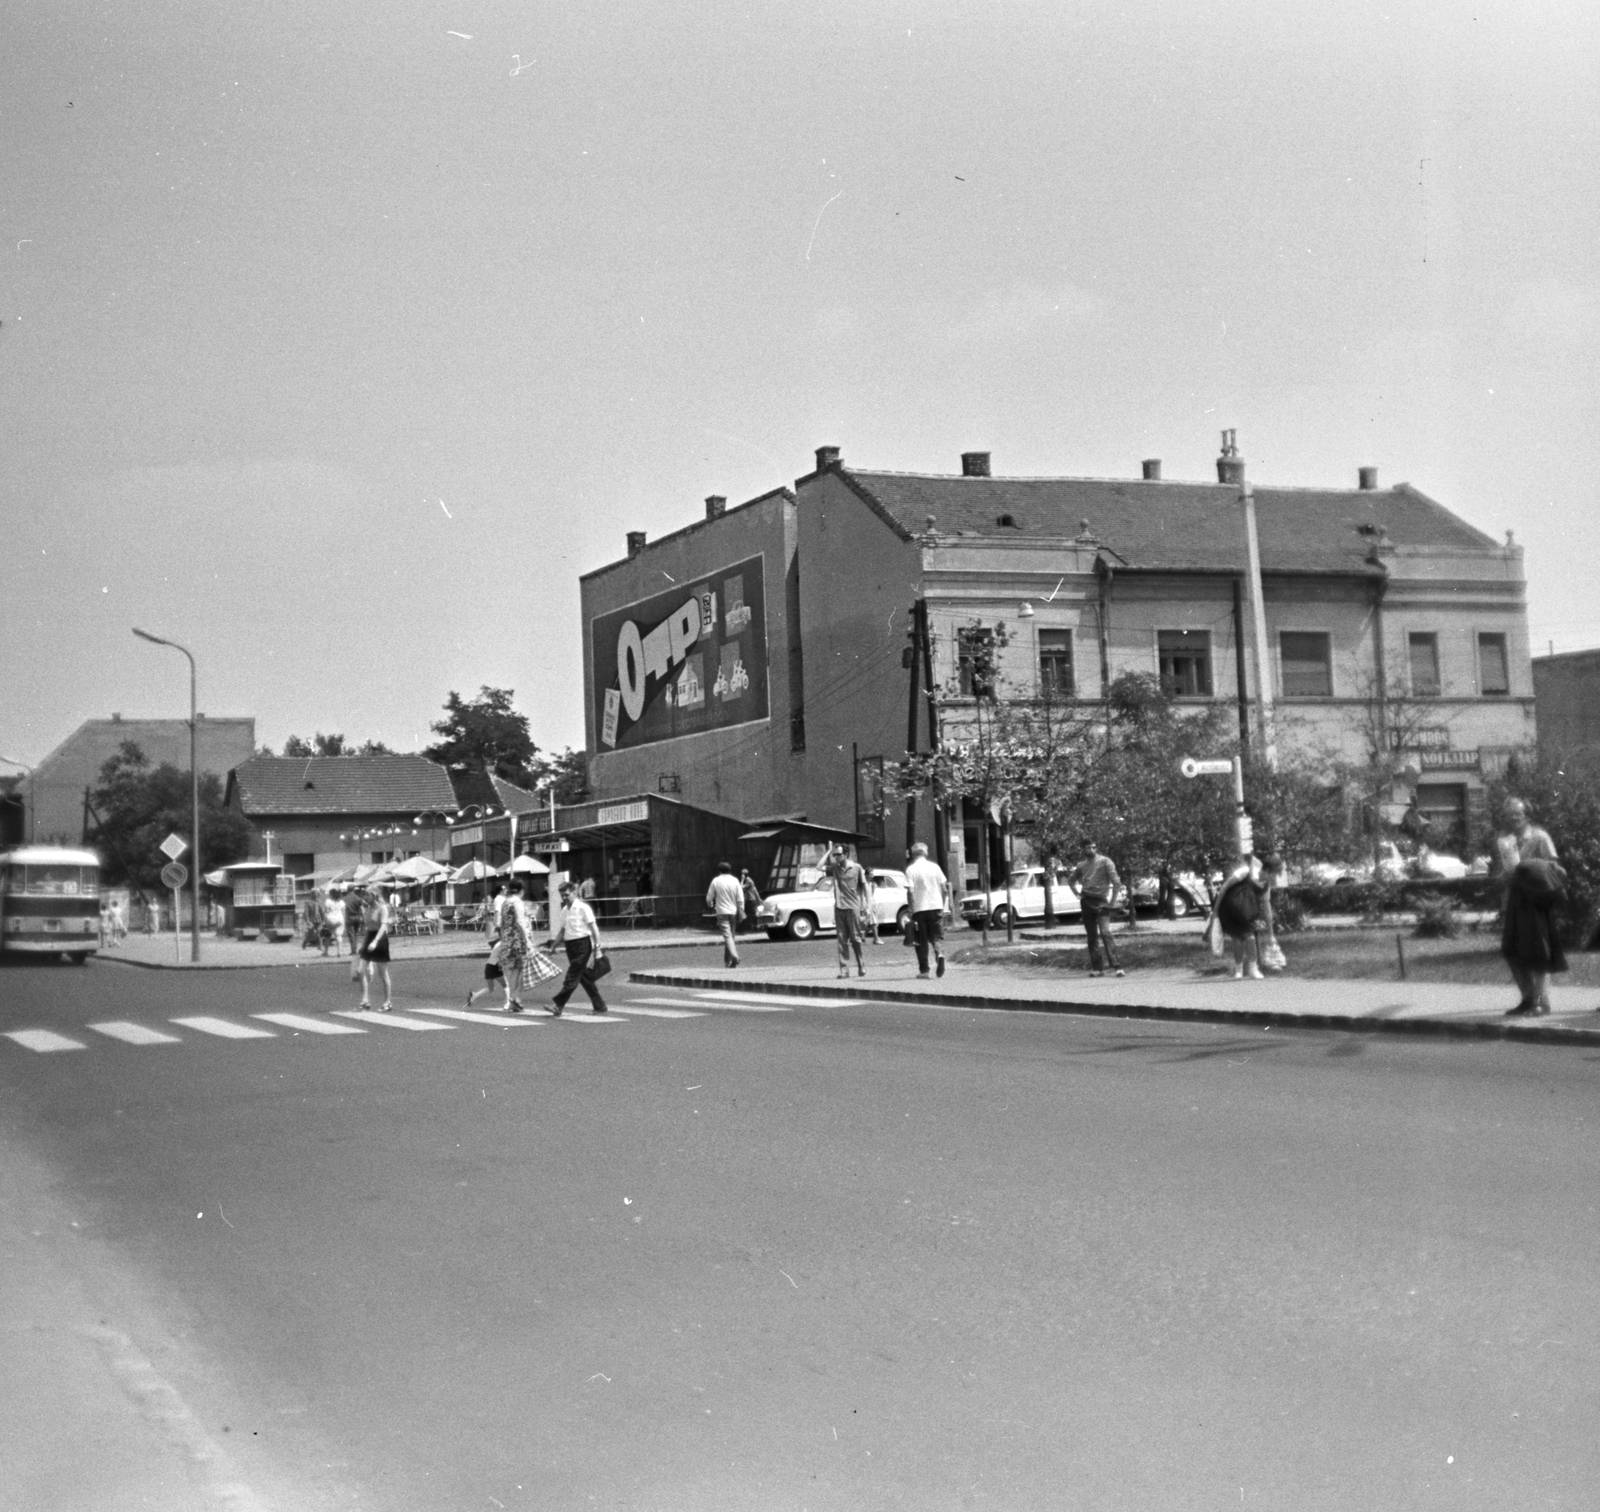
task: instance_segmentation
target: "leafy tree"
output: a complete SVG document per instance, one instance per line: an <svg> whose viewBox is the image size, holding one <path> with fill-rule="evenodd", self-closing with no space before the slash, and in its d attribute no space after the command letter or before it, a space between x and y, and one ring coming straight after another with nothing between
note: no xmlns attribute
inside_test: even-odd
<svg viewBox="0 0 1600 1512"><path fill-rule="evenodd" d="M513 690L484 686L474 700L464 700L453 690L445 700L445 718L430 727L441 738L423 753L453 771L491 773L522 786L533 786L538 749L531 739L527 717L512 709Z"/></svg>
<svg viewBox="0 0 1600 1512"><path fill-rule="evenodd" d="M114 755L104 763L90 801L96 827L92 840L104 850L106 881L115 884L126 883L146 893L160 891L159 873L167 858L157 849L168 833L176 833L190 843L190 852L182 859L192 866L193 846L190 774L167 762L153 769L138 744L125 740ZM252 832L242 813L224 807L221 781L215 774L202 774L199 786L203 853L201 861L208 871L246 857Z"/></svg>
<svg viewBox="0 0 1600 1512"><path fill-rule="evenodd" d="M553 782L556 802L562 805L583 802L589 795L586 751L568 748L558 755L541 755L536 758L532 768L535 785L540 786Z"/></svg>
<svg viewBox="0 0 1600 1512"><path fill-rule="evenodd" d="M394 754L383 742L369 739L356 748L350 744L342 733L328 734L317 732L311 742L292 734L286 741L282 755L293 758L336 757L350 755L379 755ZM271 755L270 750L264 748L262 754Z"/></svg>

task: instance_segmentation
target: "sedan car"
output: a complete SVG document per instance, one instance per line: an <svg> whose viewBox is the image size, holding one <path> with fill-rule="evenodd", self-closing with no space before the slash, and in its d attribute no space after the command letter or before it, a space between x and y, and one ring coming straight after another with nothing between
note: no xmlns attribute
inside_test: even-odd
<svg viewBox="0 0 1600 1512"><path fill-rule="evenodd" d="M794 891L769 895L758 907L756 919L772 939L807 940L818 934L835 932L835 916L832 880L825 875ZM905 931L910 917L908 880L902 871L873 868L870 874L874 883L873 912L880 929Z"/></svg>
<svg viewBox="0 0 1600 1512"><path fill-rule="evenodd" d="M991 928L1005 929L1009 915L1017 921L1042 920L1045 916L1044 868L1040 866L1018 867L1011 873L1009 900L1005 888L969 892L963 895L959 906L962 916L973 929L982 928L986 917ZM1077 918L1081 913L1081 904L1077 892L1068 881L1065 873L1057 872L1052 881L1052 907L1056 918Z"/></svg>

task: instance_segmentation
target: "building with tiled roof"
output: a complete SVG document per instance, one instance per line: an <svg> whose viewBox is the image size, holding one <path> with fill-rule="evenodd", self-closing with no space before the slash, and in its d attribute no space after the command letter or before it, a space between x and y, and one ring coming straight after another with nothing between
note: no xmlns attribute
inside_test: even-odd
<svg viewBox="0 0 1600 1512"><path fill-rule="evenodd" d="M994 477L987 453L965 453L960 474L917 474L851 467L830 447L794 486L730 510L709 499L705 519L653 543L631 533L628 556L581 579L590 785L598 797L662 790L728 813L791 813L874 836L865 858L892 864L905 850L904 811L878 812L874 773L906 752L913 606L926 615L939 720L948 740L974 718L973 648L991 641L1002 692L1016 699L1052 695L1092 706L1122 672L1147 672L1193 706L1227 705L1246 739L1259 739L1265 717L1281 748L1362 758L1375 722L1407 746L1394 802L1448 827L1466 823L1490 772L1535 735L1522 548L1491 538L1408 484L1379 487L1375 469L1361 468L1352 489L1253 487L1263 616L1255 633L1242 463L1228 441L1214 482L1167 481L1153 460L1134 478ZM954 875L974 872L981 820L963 814L950 834Z"/></svg>
<svg viewBox="0 0 1600 1512"><path fill-rule="evenodd" d="M390 754L303 758L255 756L238 764L228 775L225 802L248 818L254 834L250 857L281 859L292 875L330 874L351 866L421 854L436 858L448 855L448 826L458 811L454 792L445 767L421 755Z"/></svg>

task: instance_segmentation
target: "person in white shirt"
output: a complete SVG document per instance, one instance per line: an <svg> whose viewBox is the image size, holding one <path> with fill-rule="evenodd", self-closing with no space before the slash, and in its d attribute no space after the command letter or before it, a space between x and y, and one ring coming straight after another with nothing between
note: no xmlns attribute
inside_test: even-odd
<svg viewBox="0 0 1600 1512"><path fill-rule="evenodd" d="M590 999L593 1013L603 1014L608 1011L596 981L595 966L604 958L597 922L593 911L570 880L560 884L560 894L563 913L562 927L551 943L564 943L568 959L568 970L561 986L552 1000L550 1012L559 1017L575 989L580 985Z"/></svg>
<svg viewBox="0 0 1600 1512"><path fill-rule="evenodd" d="M725 861L720 863L718 872L710 884L706 897L706 905L713 910L717 928L722 938L725 966L731 969L738 966L740 959L736 941L738 922L745 905L745 896L741 882L733 876L730 864Z"/></svg>
<svg viewBox="0 0 1600 1512"><path fill-rule="evenodd" d="M928 846L918 841L911 849L911 859L906 871L911 894L912 926L920 979L929 977L929 949L936 957L938 977L945 975L946 963L942 948L943 936L942 922L949 908L950 892L948 881L942 868L928 858Z"/></svg>

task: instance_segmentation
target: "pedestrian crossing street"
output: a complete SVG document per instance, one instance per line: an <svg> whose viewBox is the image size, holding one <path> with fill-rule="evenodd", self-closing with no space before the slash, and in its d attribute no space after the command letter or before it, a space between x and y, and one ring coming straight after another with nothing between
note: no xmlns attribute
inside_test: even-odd
<svg viewBox="0 0 1600 1512"><path fill-rule="evenodd" d="M678 1020L702 1018L715 1013L788 1013L798 1006L819 1007L853 1006L856 1000L686 989L669 995L631 997L611 1003L609 1013L600 1016L575 1003L558 1020L534 1008L521 1015L443 1006L417 1006L386 1013L356 1008L333 1010L325 1014L284 1011L251 1012L232 1017L206 1014L175 1016L154 1024L119 1019L89 1023L69 1034L41 1026L4 1031L0 1038L32 1053L47 1054L88 1050L97 1046L118 1045L142 1048L216 1040L236 1042L277 1039L285 1036L342 1037L372 1034L445 1032L486 1027L518 1032L553 1026L605 1027L626 1025L631 1019Z"/></svg>

